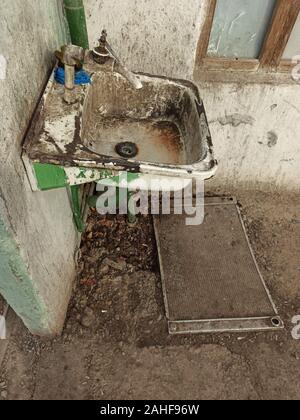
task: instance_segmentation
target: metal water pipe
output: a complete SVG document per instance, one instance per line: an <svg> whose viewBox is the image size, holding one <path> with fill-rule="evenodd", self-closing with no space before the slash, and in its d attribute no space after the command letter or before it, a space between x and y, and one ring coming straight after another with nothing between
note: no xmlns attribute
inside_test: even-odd
<svg viewBox="0 0 300 420"><path fill-rule="evenodd" d="M65 12L69 28L72 44L79 46L85 49L89 49L89 44L87 27L85 11L83 0L63 0L64 4Z"/></svg>
<svg viewBox="0 0 300 420"><path fill-rule="evenodd" d="M83 0L63 0L65 11L66 18L68 23L70 35L72 44L83 48L84 49L89 50L89 44L87 26L85 11ZM80 204L80 186L71 186L70 189L71 201L73 210L74 220L76 225L79 232L84 232L84 222L82 216L83 207L85 206L85 202Z"/></svg>

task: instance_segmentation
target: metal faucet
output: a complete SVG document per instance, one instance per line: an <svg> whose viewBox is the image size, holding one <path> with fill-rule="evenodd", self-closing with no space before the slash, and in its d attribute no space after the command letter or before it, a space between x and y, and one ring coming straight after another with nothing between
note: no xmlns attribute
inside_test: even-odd
<svg viewBox="0 0 300 420"><path fill-rule="evenodd" d="M65 69L65 87L64 98L65 102L69 104L73 104L77 101L76 96L74 93L75 83L75 67L81 65L84 60L85 54L85 50L81 47L70 44L69 45L63 46L59 54L59 58L64 65Z"/></svg>
<svg viewBox="0 0 300 420"><path fill-rule="evenodd" d="M101 37L99 40L99 46L92 50L93 60L99 64L104 64L108 59L113 58L115 66L114 69L119 73L124 76L133 87L138 90L143 88L142 82L140 81L139 77L126 68L121 62L114 51L111 47L107 40L107 31L103 29Z"/></svg>

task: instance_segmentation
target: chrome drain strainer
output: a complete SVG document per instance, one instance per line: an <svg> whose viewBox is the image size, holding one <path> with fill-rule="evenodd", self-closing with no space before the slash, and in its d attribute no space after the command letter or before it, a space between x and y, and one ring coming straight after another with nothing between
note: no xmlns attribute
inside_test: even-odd
<svg viewBox="0 0 300 420"><path fill-rule="evenodd" d="M116 145L115 149L118 154L122 157L127 158L132 158L136 157L138 153L138 149L135 143L129 142L124 142Z"/></svg>

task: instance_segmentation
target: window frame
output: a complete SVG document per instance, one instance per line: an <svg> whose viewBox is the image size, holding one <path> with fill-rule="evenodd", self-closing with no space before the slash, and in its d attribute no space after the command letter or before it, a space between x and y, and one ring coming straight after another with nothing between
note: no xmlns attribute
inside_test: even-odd
<svg viewBox="0 0 300 420"><path fill-rule="evenodd" d="M259 71L268 72L286 73L290 72L293 66L291 60L283 60L282 58L300 12L300 0L278 0L264 41L260 55L258 59L225 58L219 57L209 57L207 53L213 25L217 3L218 0L206 0L205 9L205 19L197 47L195 69L196 73L202 70L208 71L251 72L257 73Z"/></svg>

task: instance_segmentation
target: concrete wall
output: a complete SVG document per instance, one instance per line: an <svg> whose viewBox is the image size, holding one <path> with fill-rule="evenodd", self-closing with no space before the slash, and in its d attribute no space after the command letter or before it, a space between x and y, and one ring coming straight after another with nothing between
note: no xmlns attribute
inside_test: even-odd
<svg viewBox="0 0 300 420"><path fill-rule="evenodd" d="M21 143L34 108L52 64L54 50L64 42L66 35L61 17L61 2L57 0L2 0L0 4L0 55L4 56L7 62L7 75L5 80L0 80L1 111L0 134L0 218L3 222L6 234L10 236L9 243L16 252L16 256L1 255L7 261L0 261L0 291L32 331L41 334L53 334L59 332L63 323L74 277L74 254L77 236L73 224L69 202L66 189L47 193L32 193L21 159ZM17 282L13 283L9 275L5 276L1 270L4 266L9 267ZM20 264L19 256L23 262L23 268L16 270L14 263L17 259ZM26 282L23 277L26 271ZM38 306L41 311L35 311Z"/></svg>
<svg viewBox="0 0 300 420"><path fill-rule="evenodd" d="M96 45L103 28L107 29L110 43L122 60L134 70L157 74L166 74L173 77L192 77L196 50L200 28L203 20L202 0L116 0L84 0L87 16L89 35L91 45Z"/></svg>
<svg viewBox="0 0 300 420"><path fill-rule="evenodd" d="M271 187L299 189L300 159L300 114L299 85L294 84L274 86L261 84L199 83L201 93L204 98L211 127L217 156L220 161L220 170L211 186L230 187L256 187L261 182L261 188ZM134 70L184 78L192 78L197 44L209 0L175 0L171 2L167 0L84 0L86 8L90 40L95 44L103 26L107 29L113 47L128 66Z"/></svg>
<svg viewBox="0 0 300 420"><path fill-rule="evenodd" d="M235 188L250 188L300 190L300 86L293 84L289 85L245 84L200 83L201 96L204 100L214 142L216 156L219 161L219 171L213 181L207 184L211 187L218 186L226 189Z"/></svg>

